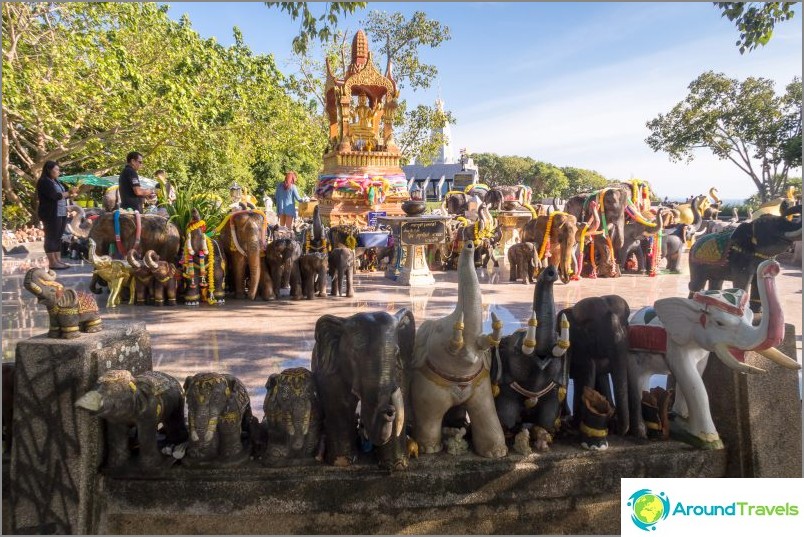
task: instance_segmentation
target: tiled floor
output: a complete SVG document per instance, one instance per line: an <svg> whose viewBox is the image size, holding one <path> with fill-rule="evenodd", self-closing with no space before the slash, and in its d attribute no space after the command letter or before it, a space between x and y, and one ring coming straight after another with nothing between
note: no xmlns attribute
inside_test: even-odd
<svg viewBox="0 0 804 537"><path fill-rule="evenodd" d="M208 370L232 373L243 381L249 389L255 414L261 416L265 381L270 374L289 367L309 366L316 319L324 313L345 316L364 311L381 310L393 312L404 306L412 309L417 322L442 316L453 310L455 302L456 272L435 272L436 286L427 288L401 287L377 272L356 274L354 298L334 298L294 301L286 299L274 302L230 300L222 306L177 307L123 306L113 311L105 311L106 294L97 297L106 319L136 319L145 321L152 338L154 368L183 379L188 375ZM40 243L34 243L27 258L4 257L3 261L2 308L3 359L13 359L16 341L45 332L47 325L47 312L21 285L28 267L45 265ZM556 310L570 306L584 297L614 294L622 296L634 311L662 297L687 295L688 276L684 274L654 277L628 275L615 279L582 280L554 286ZM486 329L490 326L489 313L492 309L504 323L504 334L511 333L526 322L535 286L509 282L507 269L478 270L482 289ZM802 273L800 267L783 265L777 283L786 321L796 327L798 354L801 361L802 300ZM86 289L92 266L84 263L59 274L59 280L69 287Z"/></svg>

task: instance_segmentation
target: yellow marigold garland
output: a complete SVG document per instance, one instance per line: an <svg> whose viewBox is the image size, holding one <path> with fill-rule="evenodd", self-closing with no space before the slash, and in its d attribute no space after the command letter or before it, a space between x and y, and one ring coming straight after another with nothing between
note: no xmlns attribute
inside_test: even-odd
<svg viewBox="0 0 804 537"><path fill-rule="evenodd" d="M353 250L356 248L357 242L357 241L354 236L350 235L345 239L345 244L349 249Z"/></svg>
<svg viewBox="0 0 804 537"><path fill-rule="evenodd" d="M554 212L548 216L545 232L542 243L540 247L538 256L540 261L544 259L545 253L549 245L550 241L550 235L554 216L559 212Z"/></svg>
<svg viewBox="0 0 804 537"><path fill-rule="evenodd" d="M217 303L217 301L214 297L215 286L214 271L215 257L213 244L211 237L205 237L206 241L208 257L207 272L208 289L207 294L208 292L207 300L208 304L212 305Z"/></svg>

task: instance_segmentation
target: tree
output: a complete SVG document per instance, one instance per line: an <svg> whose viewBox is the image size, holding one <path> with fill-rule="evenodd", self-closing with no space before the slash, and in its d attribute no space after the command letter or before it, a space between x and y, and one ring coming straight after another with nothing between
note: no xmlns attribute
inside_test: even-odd
<svg viewBox="0 0 804 537"><path fill-rule="evenodd" d="M267 7L277 7L282 11L287 12L294 21L301 17L299 33L293 40L292 44L294 52L298 54L306 54L311 40L318 40L322 42L328 42L335 34L334 26L338 23L339 15L353 13L357 9L366 8L367 2L325 2L324 12L317 18L310 9L311 2L266 2Z"/></svg>
<svg viewBox="0 0 804 537"><path fill-rule="evenodd" d="M532 188L535 196L537 199L561 196L569 187L569 182L568 178L561 168L549 163L541 162L536 162L532 167L526 179L526 184Z"/></svg>
<svg viewBox="0 0 804 537"><path fill-rule="evenodd" d="M224 189L233 179L248 187L258 187L253 171L260 162L274 162L306 169L312 179L327 139L307 107L291 99L283 88L284 80L271 55L254 55L244 43L238 28L233 29L236 44L226 48L212 39L201 39L186 17L178 22L169 19L166 7L150 3L3 3L3 87L2 120L4 201L18 203L35 200L31 189L46 160L59 160L64 173L116 173L123 166L125 153L135 149L146 155L145 173L165 167L173 180L201 182L209 189Z"/></svg>
<svg viewBox="0 0 804 537"><path fill-rule="evenodd" d="M583 169L572 167L563 167L562 170L568 180L568 188L561 193L563 197L568 198L583 193L590 192L604 188L608 185L608 180L596 171Z"/></svg>
<svg viewBox="0 0 804 537"><path fill-rule="evenodd" d="M671 161L693 161L695 149L707 148L720 159L728 159L752 179L763 201L778 196L785 190L789 170L800 164L800 153L796 156L794 149L801 141L801 107L802 89L800 80L796 77L787 87L784 95L776 96L772 80L750 77L741 82L710 71L702 74L689 85L690 92L685 100L675 105L669 113L660 115L646 124L652 133L645 141L652 150L667 152Z"/></svg>
<svg viewBox="0 0 804 537"><path fill-rule="evenodd" d="M775 24L783 21L790 20L794 17L793 6L798 2L713 2L722 12L722 16L735 23L740 32L740 38L736 43L741 54L767 44L772 37Z"/></svg>

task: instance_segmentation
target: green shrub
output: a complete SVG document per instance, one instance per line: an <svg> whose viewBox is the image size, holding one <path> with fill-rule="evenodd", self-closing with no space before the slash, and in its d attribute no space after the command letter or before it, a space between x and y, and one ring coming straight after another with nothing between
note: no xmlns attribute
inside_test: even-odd
<svg viewBox="0 0 804 537"><path fill-rule="evenodd" d="M2 207L2 221L4 229L15 230L27 225L31 220L31 213L23 207L19 205L6 205Z"/></svg>

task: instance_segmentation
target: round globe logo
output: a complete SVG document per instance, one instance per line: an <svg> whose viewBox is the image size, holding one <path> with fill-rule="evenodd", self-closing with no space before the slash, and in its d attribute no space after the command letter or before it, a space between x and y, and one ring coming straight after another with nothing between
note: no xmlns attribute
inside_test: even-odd
<svg viewBox="0 0 804 537"><path fill-rule="evenodd" d="M629 500L627 504L631 509L631 518L633 523L639 528L645 531L655 530L656 524L668 516L670 509L670 505L669 500L663 491L657 494L648 489L641 489L630 496Z"/></svg>

